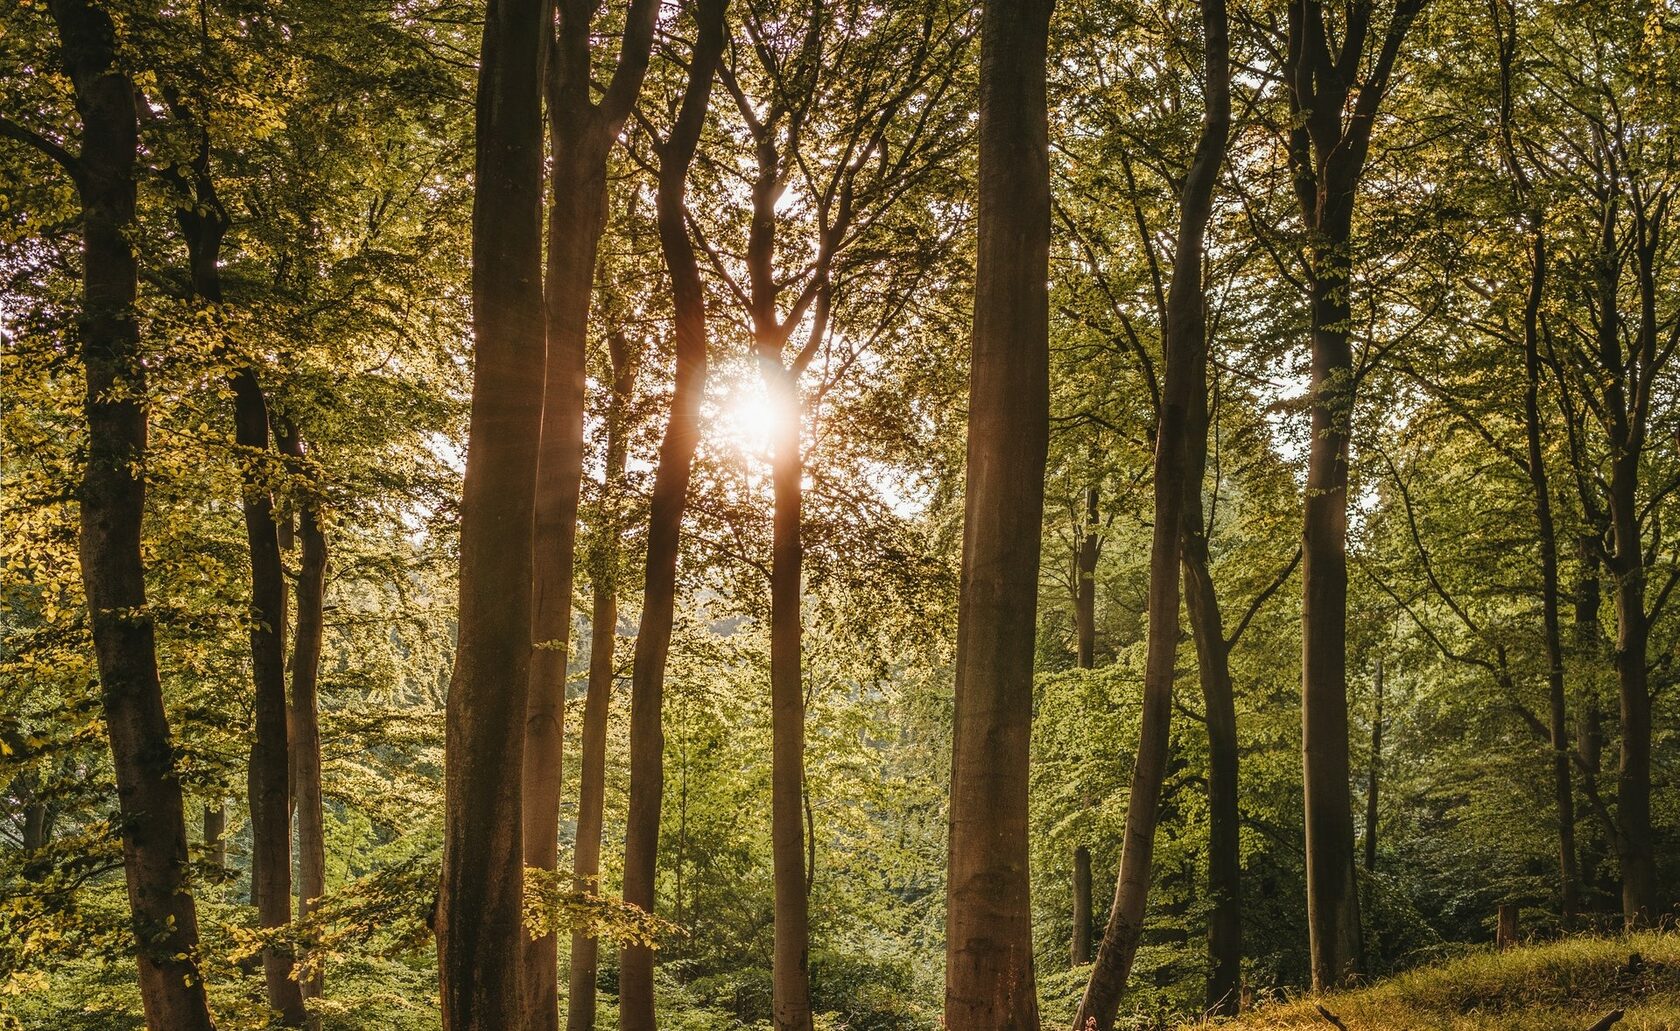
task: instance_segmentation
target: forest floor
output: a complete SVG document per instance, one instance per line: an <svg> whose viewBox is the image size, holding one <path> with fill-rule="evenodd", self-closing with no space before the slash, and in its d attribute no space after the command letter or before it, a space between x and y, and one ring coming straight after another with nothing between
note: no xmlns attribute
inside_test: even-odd
<svg viewBox="0 0 1680 1031"><path fill-rule="evenodd" d="M1680 1031L1680 934L1645 933L1626 938L1581 938L1465 957L1405 973L1364 988L1260 1006L1244 1017L1218 1025L1235 1031L1333 1031L1336 1020L1348 1031L1586 1031L1618 1009L1624 1012L1614 1031Z"/></svg>

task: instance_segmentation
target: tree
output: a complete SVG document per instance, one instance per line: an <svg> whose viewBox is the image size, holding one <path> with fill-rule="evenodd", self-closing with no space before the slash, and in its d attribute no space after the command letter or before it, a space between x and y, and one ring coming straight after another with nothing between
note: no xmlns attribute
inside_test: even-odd
<svg viewBox="0 0 1680 1031"><path fill-rule="evenodd" d="M252 831L252 892L263 928L285 927L292 920L291 769L285 651L286 592L278 526L270 481L274 455L268 402L254 368L231 357L235 439L242 492L241 505L250 570L249 633L254 690L252 746L247 771ZM211 138L177 92L166 85L164 99L186 132L189 161L170 165L163 174L174 190L175 213L188 253L190 299L204 306L214 319L224 302L221 267L223 241L232 222L219 196L210 162ZM264 948L262 957L269 1005L280 1013L285 1026L301 1026L306 1019L301 986L293 976L293 956L272 944ZM224 340L213 349L225 351Z"/></svg>
<svg viewBox="0 0 1680 1031"><path fill-rule="evenodd" d="M632 396L645 345L628 337L622 330L613 330L607 336L611 385L606 414L602 514L596 533L590 571L592 592L589 673L582 731L577 826L574 850L574 890L580 894L598 893L605 790L608 712L616 673L615 654L618 618L617 567L619 560L617 535L623 531L622 520L613 510L624 487ZM593 1029L598 971L598 941L595 935L582 928L573 931L569 963L568 1028Z"/></svg>
<svg viewBox="0 0 1680 1031"><path fill-rule="evenodd" d="M543 403L544 332L540 202L542 181L541 74L547 7L541 0L490 0L486 15L478 90L472 277L475 360L466 476L461 505L459 631L447 710L443 868L436 918L443 1020L448 1031L525 1027L522 818L524 742L532 637L532 526Z"/></svg>
<svg viewBox="0 0 1680 1031"><path fill-rule="evenodd" d="M584 403L588 315L600 235L605 222L607 157L632 109L647 67L658 4L652 0L633 0L628 8L617 62L601 101L593 101L591 24L598 5L586 0L559 3L558 31L547 54L546 87L550 146L550 198L544 295L548 340L532 558L533 598L532 654L524 760L524 840L526 865L551 872L556 867L565 684L571 622L578 501L582 474ZM551 1031L558 1026L557 935L536 935L524 949L529 1031Z"/></svg>
<svg viewBox="0 0 1680 1031"><path fill-rule="evenodd" d="M1042 518L1049 413L1047 280L1050 219L1046 82L1049 0L1013 4L990 0L982 8L979 95L979 227L969 399L969 426L957 651L947 881L945 1021L954 1028L1036 1029L1039 1021L1032 953L1027 830L1027 783L1039 556L1036 541Z"/></svg>
<svg viewBox="0 0 1680 1031"><path fill-rule="evenodd" d="M88 451L80 492L80 561L98 667L103 708L117 779L123 860L142 997L148 1028L190 1031L213 1028L199 967L197 911L186 880L188 859L183 805L157 666L153 616L147 605L141 536L146 487L140 471L147 450L146 367L138 360L139 326L135 314L137 270L130 239L135 223L138 119L134 81L117 61L117 30L108 12L79 0L58 0L50 6L82 128L78 154L19 123L0 121L0 132L32 146L61 165L75 183L83 219L81 339Z"/></svg>
<svg viewBox="0 0 1680 1031"><path fill-rule="evenodd" d="M1354 0L1340 8L1340 47L1324 4L1314 0L1289 6L1287 54L1283 69L1291 110L1288 150L1293 185L1309 237L1312 424L1303 540L1302 693L1308 904L1314 987L1333 988L1359 969L1362 959L1349 777L1346 675L1346 594L1347 451L1357 380L1351 345L1350 257L1354 203L1369 151L1376 113L1388 86L1405 37L1427 0L1398 0L1374 57L1366 53L1373 11L1369 0Z"/></svg>
<svg viewBox="0 0 1680 1031"><path fill-rule="evenodd" d="M688 225L687 180L704 126L716 72L725 46L724 18L728 0L699 0L694 8L697 34L673 127L657 150L656 216L661 248L672 285L676 363L674 387L655 474L649 511L642 614L633 656L630 740L630 794L625 843L624 901L653 912L660 818L664 783L663 693L675 612L680 534L701 427L701 408L708 368L707 305L697 256ZM620 1022L625 1031L651 1031L656 1026L652 947L644 942L624 947L620 962ZM572 1031L583 1029L581 1010Z"/></svg>
<svg viewBox="0 0 1680 1031"><path fill-rule="evenodd" d="M1108 923L1074 1026L1083 1029L1091 1020L1104 1031L1111 1027L1136 955L1150 883L1161 793L1167 769L1179 629L1181 539L1192 489L1187 473L1202 466L1187 462L1193 413L1206 408L1190 398L1197 391L1205 398L1207 353L1203 275L1204 239L1230 129L1229 52L1227 16L1223 0L1202 0L1206 82L1202 133L1182 187L1176 253L1164 316L1163 349L1164 365L1156 430L1153 525L1148 588L1148 646L1140 740L1133 772L1119 877ZM1197 480L1193 493L1200 511L1200 484Z"/></svg>

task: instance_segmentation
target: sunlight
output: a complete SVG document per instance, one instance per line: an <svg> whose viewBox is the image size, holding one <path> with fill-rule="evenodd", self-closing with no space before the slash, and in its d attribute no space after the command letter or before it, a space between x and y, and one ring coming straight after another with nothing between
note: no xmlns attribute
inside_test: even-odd
<svg viewBox="0 0 1680 1031"><path fill-rule="evenodd" d="M718 423L720 435L732 447L741 453L766 458L770 456L775 435L791 416L770 397L762 382L755 378L747 383L739 384L729 396L722 409Z"/></svg>

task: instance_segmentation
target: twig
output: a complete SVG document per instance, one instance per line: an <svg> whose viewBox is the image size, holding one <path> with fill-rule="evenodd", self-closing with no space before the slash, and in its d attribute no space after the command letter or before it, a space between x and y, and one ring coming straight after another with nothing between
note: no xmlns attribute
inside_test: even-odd
<svg viewBox="0 0 1680 1031"><path fill-rule="evenodd" d="M1588 1028L1587 1031L1606 1031L1623 1018L1625 1012L1621 1009L1616 1009L1606 1015Z"/></svg>
<svg viewBox="0 0 1680 1031"><path fill-rule="evenodd" d="M1348 1031L1346 1024L1335 1014L1329 1010L1322 1004L1318 1004L1316 1007L1318 1014L1341 1031ZM1595 1028L1590 1031L1602 1031L1602 1029Z"/></svg>

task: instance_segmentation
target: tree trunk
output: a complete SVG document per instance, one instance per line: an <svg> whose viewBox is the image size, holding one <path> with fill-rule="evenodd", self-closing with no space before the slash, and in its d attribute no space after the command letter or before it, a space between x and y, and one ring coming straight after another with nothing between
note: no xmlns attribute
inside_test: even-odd
<svg viewBox="0 0 1680 1031"><path fill-rule="evenodd" d="M523 771L524 865L551 872L557 867L564 717L571 626L577 520L582 471L588 318L598 243L606 215L606 147L565 126L551 103L550 118L553 143L546 274L547 348L541 445L538 462L532 562L533 600L532 648ZM551 933L524 939L528 1031L554 1031L558 1024L558 935Z"/></svg>
<svg viewBox="0 0 1680 1031"><path fill-rule="evenodd" d="M157 669L153 618L147 606L141 551L145 482L135 472L144 465L147 438L144 366L138 357L137 268L129 240L135 228L138 123L134 83L116 66L116 29L106 12L78 0L53 0L50 6L63 46L63 58L83 124L81 152L75 166L83 217L83 308L78 326L86 375L87 458L81 487L79 555L118 793L124 872L136 945L139 986L147 1025L153 1031L213 1031L197 957L199 944L196 910L187 875L188 852L183 803Z"/></svg>
<svg viewBox="0 0 1680 1031"><path fill-rule="evenodd" d="M599 892L599 863L603 822L605 762L608 711L611 698L617 617L617 600L610 570L613 559L607 554L598 560L593 586L590 669L582 732L580 788L576 843L574 850L574 887L578 892ZM569 1031L589 1031L594 1027L598 976L598 939L579 929L572 934L569 968L567 1024Z"/></svg>
<svg viewBox="0 0 1680 1031"><path fill-rule="evenodd" d="M581 476L588 318L598 244L606 220L606 161L634 102L646 70L658 4L652 0L632 0L627 12L618 62L599 105L591 99L593 4L568 0L560 4L557 32L547 53L547 92L552 186L547 251L547 349L540 453L538 462L532 566L534 615L523 776L525 864L548 871L556 869L565 687L571 617L577 508ZM528 939L523 948L527 1031L554 1031L558 1025L557 934Z"/></svg>
<svg viewBox="0 0 1680 1031"><path fill-rule="evenodd" d="M1084 527L1075 561L1076 584L1075 589L1076 653L1078 669L1094 669L1095 630L1095 573L1099 552L1100 539L1096 532L1098 517L1098 488L1093 485L1086 490Z"/></svg>
<svg viewBox="0 0 1680 1031"><path fill-rule="evenodd" d="M1617 845L1621 867L1624 926L1629 931L1650 926L1658 911L1657 892L1650 807L1651 723L1652 709L1646 662L1650 626L1644 608L1644 564L1636 514L1637 498L1633 485L1637 472L1638 451L1631 458L1619 456L1613 466L1611 489L1614 547L1610 569L1616 580L1615 602L1618 630L1614 659L1620 698L1620 746L1616 811Z"/></svg>
<svg viewBox="0 0 1680 1031"><path fill-rule="evenodd" d="M1496 916L1496 947L1502 952L1516 947L1519 943L1519 907L1511 902L1498 905Z"/></svg>
<svg viewBox="0 0 1680 1031"><path fill-rule="evenodd" d="M1046 71L1050 0L988 0L983 4L979 82L978 238L969 401L965 514L957 648L947 887L945 1025L966 1031L1038 1028L1039 1021L1034 973L1029 879L1028 773L1044 474L1048 432L1048 250L1050 230Z"/></svg>
<svg viewBox="0 0 1680 1031"><path fill-rule="evenodd" d="M1312 406L1303 545L1303 764L1309 925L1314 987L1321 990L1341 984L1360 967L1362 955L1349 779L1348 714L1346 687L1346 543L1347 455L1354 373L1347 329L1350 312L1346 297L1348 281L1344 258L1349 234L1340 232L1315 253L1312 291Z"/></svg>
<svg viewBox="0 0 1680 1031"><path fill-rule="evenodd" d="M1208 789L1209 811L1208 886L1211 908L1208 929L1209 970L1205 1000L1206 1012L1216 1015L1235 1015L1241 1000L1241 920L1242 904L1237 726L1233 685L1229 670L1229 649L1209 567L1205 532L1199 522L1199 504L1186 528L1183 542L1185 598L1197 650L1197 663L1206 712L1209 753ZM1186 484L1193 497L1199 497L1199 462L1192 455L1186 464L1196 485ZM1188 443L1193 452L1198 449L1194 430Z"/></svg>
<svg viewBox="0 0 1680 1031"><path fill-rule="evenodd" d="M1579 770L1582 793L1607 839L1614 843L1615 829L1602 804L1599 781L1604 743L1603 712L1597 668L1605 656L1600 620L1602 600L1600 547L1591 535L1581 535L1575 544L1581 568L1580 577L1575 586L1573 604L1572 646L1578 667L1577 682L1579 704L1574 736L1575 764ZM1589 836L1579 842L1577 865L1583 887L1600 884L1597 873L1605 857L1604 848L1597 838ZM1591 903L1583 902L1584 908L1591 908Z"/></svg>
<svg viewBox="0 0 1680 1031"><path fill-rule="evenodd" d="M1092 943L1091 939L1093 918L1092 909L1093 902L1091 858L1089 849L1083 845L1075 847L1072 882L1073 892L1073 927L1070 951L1071 966L1077 967L1092 962Z"/></svg>
<svg viewBox="0 0 1680 1031"><path fill-rule="evenodd" d="M227 863L227 844L225 836L226 818L225 805L218 803L204 805L202 816L202 833L205 849L206 861L221 869L225 870Z"/></svg>
<svg viewBox="0 0 1680 1031"><path fill-rule="evenodd" d="M324 632L324 593L328 554L319 502L307 497L298 504L299 563L296 590L292 667L290 723L292 745L294 801L297 823L298 857L297 913L300 920L314 912L325 891L325 840L318 699L318 683ZM304 457L302 442L295 433L286 433L283 440L284 449L294 462L301 463ZM325 978L319 973L301 981L305 997L320 998Z"/></svg>
<svg viewBox="0 0 1680 1031"><path fill-rule="evenodd" d="M1579 876L1575 838L1575 815L1559 600L1560 593L1556 536L1543 446L1539 391L1541 375L1540 344L1540 312L1546 276L1546 243L1543 231L1536 229L1532 246L1530 282L1524 310L1524 343L1525 375L1524 412L1528 474L1534 498L1541 557L1543 631L1547 665L1551 758L1559 839L1559 881L1562 926L1567 930L1574 927L1579 909Z"/></svg>
<svg viewBox="0 0 1680 1031"><path fill-rule="evenodd" d="M284 927L291 921L291 775L285 659L286 586L270 480L271 427L266 398L255 370L246 365L231 374L236 452L242 488L241 504L251 575L251 601L248 615L254 687L253 732L247 779L252 842L252 894L263 929ZM221 306L220 252L229 222L210 175L208 130L202 130L190 177L171 168L178 189L176 218L187 246L192 296L212 307ZM279 1012L283 1026L302 1026L307 1018L300 986L292 976L294 957L280 947L267 947L261 953L269 1006Z"/></svg>
<svg viewBox="0 0 1680 1031"><path fill-rule="evenodd" d="M579 798L574 855L574 889L581 893L597 893L603 821L607 722L615 676L615 651L618 616L615 579L618 560L618 521L604 515L598 531L591 575L592 587L590 668L582 731ZM610 342L614 379L606 424L605 487L609 511L622 487L626 458L624 431L637 362L616 333ZM595 1023L598 939L577 929L571 939L567 1024L569 1031L591 1031Z"/></svg>
<svg viewBox="0 0 1680 1031"><path fill-rule="evenodd" d="M772 545L770 650L773 748L772 765L772 848L774 895L773 1011L777 1031L810 1031L812 1024L809 995L808 898L802 821L804 767L803 760L805 707L801 649L802 645L802 466L801 447L802 414L797 375L761 358L761 366L774 415L772 474L774 501Z"/></svg>
<svg viewBox="0 0 1680 1031"><path fill-rule="evenodd" d="M1211 907L1208 928L1209 970L1205 998L1205 1011L1215 1015L1235 1015L1241 1004L1242 908L1239 795L1239 758L1234 690L1229 668L1231 641L1227 639L1213 581L1202 499L1210 424L1206 362L1193 366L1189 393L1185 464L1185 498L1181 559L1186 607L1195 641L1199 679L1204 700L1209 749L1208 790L1209 818L1208 890Z"/></svg>
<svg viewBox="0 0 1680 1031"><path fill-rule="evenodd" d="M1168 294L1163 335L1164 371L1156 434L1153 525L1147 602L1148 635L1139 743L1132 776L1115 899L1092 972L1074 1022L1076 1031L1095 1025L1101 1031L1112 1029L1140 942L1152 874L1153 853L1162 787L1167 769L1179 629L1181 540L1188 503L1187 441L1193 429L1192 394L1205 392L1207 352L1203 282L1203 246L1217 178L1227 147L1230 120L1227 18L1224 0L1202 0L1206 49L1206 108L1201 135L1182 190L1175 262Z"/></svg>
<svg viewBox="0 0 1680 1031"><path fill-rule="evenodd" d="M1378 826L1380 814L1380 784L1382 769L1382 742L1384 727L1384 667L1380 655L1376 661L1373 684L1374 708L1371 736L1364 846L1364 867L1367 872L1374 872L1376 866L1378 842Z"/></svg>
<svg viewBox="0 0 1680 1031"><path fill-rule="evenodd" d="M672 281L676 362L675 381L651 496L642 613L633 658L630 739L629 814L625 833L624 900L650 913L654 910L658 839L664 775L662 713L663 686L673 624L681 524L701 425L700 412L707 374L706 301L698 263L686 224L686 179L705 120L714 75L724 47L723 24L726 0L700 0L696 7L697 37L677 122L659 153L656 211L662 253ZM653 1031L655 1025L652 948L627 944L620 955L620 1023L624 1031Z"/></svg>
<svg viewBox="0 0 1680 1031"><path fill-rule="evenodd" d="M1319 0L1303 0L1289 8L1288 54L1285 70L1295 122L1288 148L1294 185L1310 241L1309 265L1311 434L1304 505L1302 647L1302 738L1308 918L1314 988L1327 989L1345 982L1363 963L1351 808L1346 676L1347 520L1348 450L1357 378L1350 341L1351 229L1355 198L1368 155L1372 128L1404 39L1427 0L1398 0L1375 56L1366 53L1366 18L1358 31L1343 31L1337 49Z"/></svg>
<svg viewBox="0 0 1680 1031"><path fill-rule="evenodd" d="M447 703L444 856L436 920L443 1027L448 1031L501 1031L524 1026L522 796L526 709L532 649L532 530L546 350L542 285L542 174L541 69L549 6L541 0L489 0L478 81L473 256L474 381L460 531L460 572L457 655Z"/></svg>
<svg viewBox="0 0 1680 1031"><path fill-rule="evenodd" d="M254 453L268 453L269 425L266 404L253 372L244 369L234 376L236 441L245 453L243 512L252 571L251 641L255 682L254 733L248 776L252 835L252 867L259 921L264 928L282 928L292 920L290 768L283 626L285 605L284 577L271 495ZM293 958L286 949L265 948L263 962L269 1005L280 1012L284 1026L301 1026L307 1018L300 986L292 976Z"/></svg>

